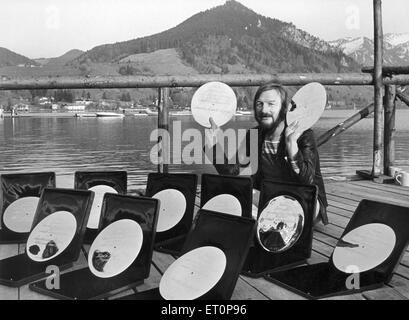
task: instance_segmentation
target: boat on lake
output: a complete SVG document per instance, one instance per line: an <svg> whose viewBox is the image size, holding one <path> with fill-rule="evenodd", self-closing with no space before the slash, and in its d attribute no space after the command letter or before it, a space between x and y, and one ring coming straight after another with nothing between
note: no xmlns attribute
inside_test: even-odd
<svg viewBox="0 0 409 320"><path fill-rule="evenodd" d="M126 116L122 113L108 112L97 112L96 115L98 117L109 117L113 118L111 117L122 118Z"/></svg>

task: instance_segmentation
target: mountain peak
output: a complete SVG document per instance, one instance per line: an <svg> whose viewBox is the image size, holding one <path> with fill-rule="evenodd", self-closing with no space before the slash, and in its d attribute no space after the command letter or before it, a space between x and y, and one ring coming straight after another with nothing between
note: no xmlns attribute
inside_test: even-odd
<svg viewBox="0 0 409 320"><path fill-rule="evenodd" d="M227 0L224 5L221 6L223 7L236 10L242 10L249 11L253 12L253 11L245 6L239 2L235 0Z"/></svg>

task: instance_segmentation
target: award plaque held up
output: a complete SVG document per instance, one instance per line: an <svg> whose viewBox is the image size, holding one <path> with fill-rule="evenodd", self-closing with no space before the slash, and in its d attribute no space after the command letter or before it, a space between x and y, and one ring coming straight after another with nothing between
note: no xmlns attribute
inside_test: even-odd
<svg viewBox="0 0 409 320"><path fill-rule="evenodd" d="M103 202L101 220L101 230L92 244L88 253L88 267L63 274L60 278L60 289L48 289L45 280L30 284L31 290L56 298L70 300L92 300L106 298L126 289L135 287L143 282L149 276L159 208L159 201L155 199L111 194L105 194Z"/></svg>
<svg viewBox="0 0 409 320"><path fill-rule="evenodd" d="M303 266L282 272L269 273L264 277L268 280L310 299L318 299L336 296L348 295L375 289L382 286L390 281L394 270L398 264L408 244L409 238L409 208L367 200L363 200L358 207L340 239L329 261L325 263ZM359 279L359 286L355 286L357 278Z"/></svg>
<svg viewBox="0 0 409 320"><path fill-rule="evenodd" d="M250 218L252 217L252 182L251 178L203 174L201 181L201 197L200 208L211 211L219 212L228 214Z"/></svg>
<svg viewBox="0 0 409 320"><path fill-rule="evenodd" d="M202 300L229 300L233 292L255 231L255 221L252 219L208 211L202 209L198 212L194 226L188 236L180 258L175 261L165 272L158 288L121 298L123 300Z"/></svg>
<svg viewBox="0 0 409 320"><path fill-rule="evenodd" d="M155 250L166 253L178 255L180 252L186 239L186 237L192 225L197 185L197 175L193 174L172 174L150 173L148 177L146 196L155 198L160 200L160 207L155 242Z"/></svg>
<svg viewBox="0 0 409 320"><path fill-rule="evenodd" d="M252 277L260 277L273 270L286 269L303 263L311 256L313 229L313 215L314 215L318 191L316 186L310 186L280 183L269 181L264 181L262 185L262 189L260 197L257 229L253 245L250 249L242 272L245 275Z"/></svg>
<svg viewBox="0 0 409 320"><path fill-rule="evenodd" d="M127 194L127 171L102 171L100 172L75 172L74 189L89 190L95 193L93 205L92 206L84 240L84 244L91 244L100 230L99 225L103 198L105 193Z"/></svg>
<svg viewBox="0 0 409 320"><path fill-rule="evenodd" d="M6 174L1 176L1 216L0 244L25 243L28 239L39 200L42 193L45 188L55 188L56 181L54 172L45 172L43 173L11 174Z"/></svg>
<svg viewBox="0 0 409 320"><path fill-rule="evenodd" d="M7 286L18 287L42 278L46 276L46 268L51 265L57 266L61 270L65 269L78 259L93 198L93 193L89 191L82 191L63 189L44 189L37 209L35 215L32 229L27 242L26 252L22 254L6 259L0 261L0 283Z"/></svg>

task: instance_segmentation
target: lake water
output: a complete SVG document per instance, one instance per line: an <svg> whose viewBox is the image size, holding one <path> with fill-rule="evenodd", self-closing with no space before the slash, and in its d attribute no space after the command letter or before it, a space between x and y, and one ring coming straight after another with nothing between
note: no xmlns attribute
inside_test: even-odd
<svg viewBox="0 0 409 320"><path fill-rule="evenodd" d="M78 170L128 170L129 182L131 186L145 183L148 172L156 171L156 167L150 160L151 149L157 143L149 141L151 133L157 126L157 117L130 117L117 119L50 117L8 118L0 120L0 173L51 171L57 172L57 184L62 187L72 187L74 172ZM353 175L357 169L370 169L372 165L373 119L366 119L320 148L322 171L325 178ZM396 166L409 170L409 110L398 110L397 119L396 148ZM351 115L353 111L327 111L314 129L317 137ZM193 165L171 165L171 172L215 173L213 166ZM237 117L227 126L233 128L250 128L255 125L251 117ZM195 128L204 131L188 116L177 118L171 116L171 124L175 121L181 121L182 129Z"/></svg>

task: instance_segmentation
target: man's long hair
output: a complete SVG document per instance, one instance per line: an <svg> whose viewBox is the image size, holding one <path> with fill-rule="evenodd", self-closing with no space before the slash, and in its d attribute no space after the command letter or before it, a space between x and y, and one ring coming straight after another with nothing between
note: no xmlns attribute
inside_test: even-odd
<svg viewBox="0 0 409 320"><path fill-rule="evenodd" d="M253 107L254 113L256 110L256 104L262 93L268 91L272 90L276 90L280 94L281 100L281 108L279 116L279 120L282 121L286 119L286 115L288 110L288 95L285 89L280 85L276 83L266 83L258 88L254 98Z"/></svg>

